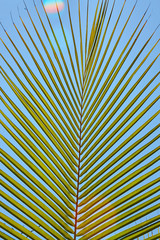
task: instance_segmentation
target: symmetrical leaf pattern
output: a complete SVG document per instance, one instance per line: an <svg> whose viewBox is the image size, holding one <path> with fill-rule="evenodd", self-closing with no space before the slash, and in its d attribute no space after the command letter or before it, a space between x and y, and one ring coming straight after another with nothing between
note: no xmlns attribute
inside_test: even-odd
<svg viewBox="0 0 160 240"><path fill-rule="evenodd" d="M159 62L159 41L157 37L158 27L146 40L141 37L148 24L148 9L144 10L141 17L135 25L130 25L130 21L135 17L136 1L130 12L124 13L127 1L103 0L67 1L68 20L72 44L69 43L63 21L59 10L57 16L64 41L62 46L56 35L54 22L47 13L41 0L38 4L34 2L34 17L24 1L28 22L25 22L19 12L20 28L13 20L14 38L1 23L2 28L5 32L5 40L1 38L1 47L6 50L1 55L2 64L0 68L1 80L3 86L1 99L3 104L2 119L3 135L2 133L3 146L1 150L1 160L3 167L1 171L2 198L1 205L3 207L0 238L7 240L14 239L75 239L86 240L111 239L135 239L159 227L160 219L157 213L159 206L159 184L158 127L158 92L160 71L155 68ZM96 5L93 19L90 19L90 5L93 1ZM149 235L147 239L160 239L159 229L154 237ZM75 29L76 25L78 30L78 38ZM130 34L125 33L130 27ZM49 32L51 32L54 43L51 39ZM5 92L5 85L9 90Z"/></svg>

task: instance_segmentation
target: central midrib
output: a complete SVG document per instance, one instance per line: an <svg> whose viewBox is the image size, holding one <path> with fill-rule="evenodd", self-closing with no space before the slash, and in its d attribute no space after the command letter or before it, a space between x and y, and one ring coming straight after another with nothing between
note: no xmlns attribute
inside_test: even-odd
<svg viewBox="0 0 160 240"><path fill-rule="evenodd" d="M79 193L80 177L80 170L81 154L81 142L82 138L81 140L82 130L82 119L83 103L83 94L84 82L83 80L82 93L81 98L81 102L80 109L81 107L80 114L80 127L79 142L79 150L78 155L79 153L78 160L78 171L77 186L76 204L75 215L75 227L74 236L74 240L76 240L77 226L78 209Z"/></svg>

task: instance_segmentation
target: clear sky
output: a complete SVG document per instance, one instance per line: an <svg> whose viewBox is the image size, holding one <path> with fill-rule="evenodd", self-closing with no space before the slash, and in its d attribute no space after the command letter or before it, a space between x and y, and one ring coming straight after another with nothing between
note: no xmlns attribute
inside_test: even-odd
<svg viewBox="0 0 160 240"><path fill-rule="evenodd" d="M32 60L19 37L12 23L10 12L14 22L35 56L43 70L45 71L36 51L28 37L18 16L17 6L23 20L30 32L42 54L44 54L42 47L36 35L32 25L29 19L22 0L0 0L0 21L13 40L16 45L25 58L26 61L30 64L33 71L39 78L41 77L37 69L34 65ZM151 16L149 20L127 61L124 65L116 80L117 82L121 76L131 63L133 59L152 33L160 23L160 16L159 12L160 6L160 0L138 0L137 6L131 19L124 33L106 73L104 79L112 67L129 38L149 4L151 5L146 16L146 20L151 13ZM53 25L55 33L64 55L68 64L71 76L74 78L64 40L62 34L57 14L50 14L49 17ZM131 0L127 0L122 19L118 26L109 50L106 57L110 54L113 47L129 13L136 1ZM67 7L67 1L64 0L64 9L61 13L62 20L72 56L74 55L73 45L69 25ZM153 67L143 80L132 93L126 104L128 104L139 91L143 88L144 84L150 80L159 70L160 60L158 59ZM79 57L79 34L77 5L77 1L73 0L69 0L73 22L73 26L75 33ZM49 45L38 19L32 0L26 0L27 6L35 22L41 37L46 45L47 49L51 49ZM135 131L145 121L159 109L158 103L156 103L152 109L121 139L117 142L117 146L127 137ZM38 126L12 92L6 83L2 80L2 88L19 107L33 122L40 131L43 132ZM137 74L127 89L128 89L134 84L134 80L138 79L148 66L159 53L160 43L155 49L140 71ZM10 57L2 43L0 41L0 52L13 67L19 76L23 79L22 73L18 69L12 58ZM149 43L135 65L135 68L141 62L151 48L159 38L160 34L160 27L154 37ZM2 27L0 25L0 36L7 45L22 67L24 66L15 50L9 41ZM111 25L107 34L102 51L103 52L105 45L113 28L118 12L122 5L123 1L121 0L117 0ZM146 129L135 138L132 142L144 135L153 128L153 125L156 125L160 122L158 116ZM35 1L47 30L51 37L51 34L39 0L35 0ZM93 15L97 1L98 0L90 0L90 12L89 19L93 20ZM26 154L10 136L7 131L1 128L3 135L8 139L25 154ZM82 25L85 23L86 13L86 1L84 0L81 7ZM13 75L8 69L4 62L0 57L0 64L14 80L18 86L18 82ZM2 104L2 108L5 114L11 119L23 130L23 128L19 125L6 108ZM158 96L159 88L147 101L144 105L143 108L149 104ZM13 157L18 159L15 153L9 150L6 144L2 143L2 148L9 153ZM153 83L140 100L156 86L160 79L159 78ZM156 141L152 147L147 149L147 152L159 145ZM126 105L124 105L117 113L112 120L113 121L118 114L120 114L123 109ZM147 139L145 143L157 135L157 132ZM109 154L114 150L115 146L106 153ZM85 26L82 30L83 37L85 32ZM10 172L8 172L14 179L16 177ZM130 76L133 71L132 68L128 76ZM114 89L115 83L114 83L110 91ZM9 126L4 118L1 119ZM121 99L124 95L122 95L120 99L118 99L117 104ZM47 64L49 64L48 59L45 58ZM139 157L143 156L145 153L144 151ZM88 23L90 28L92 21ZM44 135L50 143L50 141L44 133ZM126 148L130 146L130 142L126 147ZM152 177L153 179L158 176L157 175ZM142 111L140 110L135 116ZM148 158L147 162L152 159ZM78 72L76 68L76 72L78 76ZM157 153L153 156L157 157ZM7 171L4 166L4 171ZM75 64L75 59L73 56L74 62ZM26 165L23 166L27 169ZM104 67L104 62L102 67ZM29 135L25 132L27 136ZM139 145L136 149L140 147ZM29 159L31 158L27 155ZM147 180L151 181L152 179ZM53 58L52 53L51 56Z"/></svg>

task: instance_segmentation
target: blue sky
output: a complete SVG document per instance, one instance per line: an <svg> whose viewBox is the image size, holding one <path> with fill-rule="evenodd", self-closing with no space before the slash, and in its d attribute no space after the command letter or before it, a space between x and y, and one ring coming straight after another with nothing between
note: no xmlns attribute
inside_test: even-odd
<svg viewBox="0 0 160 240"><path fill-rule="evenodd" d="M0 20L18 48L25 58L26 61L30 64L33 71L37 77L42 78L34 65L32 60L20 39L11 21L10 12L11 12L14 21L31 50L33 54L35 54L37 60L41 65L43 70L45 70L40 61L37 53L26 33L18 16L17 6L18 6L20 14L27 27L29 30L42 54L44 54L42 47L28 18L27 12L24 8L24 4L22 0L0 0L1 5L0 12ZM128 37L132 32L150 3L150 7L148 12L146 18L151 14L151 16L148 22L128 59L117 77L116 81L121 77L126 69L127 69L138 52L153 32L160 22L160 17L159 13L160 5L160 0L139 0L134 13L124 33L111 62L105 74L105 78L119 55L121 50L125 45L128 40ZM54 27L55 33L64 55L68 64L71 76L74 80L74 76L69 63L69 58L65 44L63 39L57 14L51 15L50 13L49 17ZM127 105L144 86L144 82L148 82L159 70L160 60L158 59L153 67L133 92L126 103ZM128 0L125 7L122 20L118 26L109 50L106 57L110 54L125 21L135 1ZM123 140L128 137L146 120L159 109L158 103L156 103L152 109L131 129L117 142L117 146L120 145ZM61 15L72 56L74 55L73 45L70 32L66 2L65 0L65 7L61 14ZM43 133L39 126L35 122L15 96L6 83L2 79L2 88L34 124ZM47 40L40 24L34 8L33 2L30 0L25 2L34 20L42 38L45 43L48 50L50 49ZM77 5L74 0L70 0L71 10L76 40L78 48L78 53L80 58L79 49L79 33L77 13ZM129 89L140 76L159 53L159 45L158 45L144 64L133 79L127 89ZM135 65L137 67L158 39L160 34L160 28L158 30L153 38L149 43ZM23 77L13 60L9 55L3 45L0 42L0 52L12 66L20 77L23 78ZM122 5L122 1L119 1L116 5L111 24L102 49L103 52L105 45L115 23L116 18L120 8ZM24 66L15 50L7 38L7 37L2 28L0 30L0 36L10 49L19 62ZM158 116L153 122L132 140L132 142L125 146L125 148L129 147L132 143L152 129L153 125L156 125L160 122ZM36 3L49 35L51 34L42 10L40 2L37 0ZM89 16L91 20L89 26L90 28L97 0L91 0L90 9L90 14ZM22 153L26 154L2 127L1 129L3 135L22 151ZM22 164L22 162L3 142L1 147ZM4 112L23 131L23 129L2 104L2 108ZM145 107L153 101L158 96L159 88L147 101L143 107ZM154 83L150 86L142 96L140 100L156 86L159 81L159 76ZM13 79L17 85L18 82L9 70L4 62L0 60L1 61L1 65ZM81 10L82 19L82 24L85 23L86 12L82 10L87 8L85 2ZM118 116L126 105L124 105L117 112L112 121ZM147 152L158 146L157 140L151 147L147 149ZM158 131L150 136L146 141L147 142L157 135ZM117 105L126 93L125 91L116 103ZM110 154L115 148L114 145L106 154ZM114 89L116 82L111 87L110 92ZM104 103L103 101L95 113L97 113L100 107ZM143 152L137 156L140 157L146 153ZM49 64L48 58L45 58L47 64ZM133 70L132 68L128 76L132 74ZM1 119L9 126L4 118ZM8 173L14 178L16 177L9 172ZM105 62L105 60L101 68L103 69ZM44 135L49 142L50 141L44 133ZM102 86L101 83L97 91ZM125 117L125 116L121 119L121 123ZM147 161L148 163L151 159L150 157ZM153 180L151 178L145 182ZM55 66L59 67L55 62ZM25 135L29 136L25 131ZM156 174L153 179L158 176ZM21 86L20 89L24 92ZM155 152L155 157L158 155ZM24 163L24 167L27 168L27 167ZM3 171L6 171L5 166ZM83 37L85 32L83 30ZM135 114L140 113L141 110ZM53 147L55 151L57 148ZM133 120L134 116L130 119ZM116 157L120 152L115 155ZM129 112L136 106L134 106ZM36 176L39 180L41 179ZM28 88L32 91L30 87ZM115 126L113 130L117 127ZM140 147L139 145L136 149ZM130 152L127 156L131 154ZM27 155L29 159L31 158Z"/></svg>

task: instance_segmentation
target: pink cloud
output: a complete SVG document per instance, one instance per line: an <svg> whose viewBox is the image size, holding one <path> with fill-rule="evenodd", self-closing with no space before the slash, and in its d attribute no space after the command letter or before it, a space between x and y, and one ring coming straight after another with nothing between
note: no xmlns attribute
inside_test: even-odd
<svg viewBox="0 0 160 240"><path fill-rule="evenodd" d="M57 4L55 3L45 4L45 6L44 6L47 13L56 13L57 12L57 8L58 6L58 10L61 11L64 9L64 3L62 2L57 2Z"/></svg>

